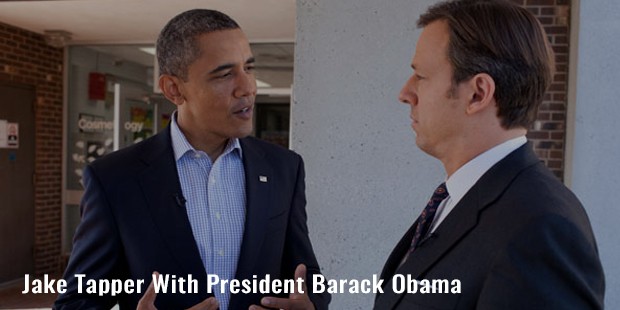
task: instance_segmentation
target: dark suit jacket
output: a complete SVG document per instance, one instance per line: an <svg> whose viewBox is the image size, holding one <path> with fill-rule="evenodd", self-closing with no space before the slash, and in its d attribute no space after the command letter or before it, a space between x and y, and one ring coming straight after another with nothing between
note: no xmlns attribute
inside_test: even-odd
<svg viewBox="0 0 620 310"><path fill-rule="evenodd" d="M73 250L65 275L69 288L55 303L55 309L73 309L110 308L118 301L122 309L134 309L151 280L152 271L185 277L189 274L199 281L199 294L158 294L156 305L159 309L185 309L198 303L211 295L207 293L207 273L204 269L185 208L176 202L181 192L169 128L144 142L108 155L86 167L84 174L85 193L81 206L82 219L75 236ZM255 274L260 280L268 274L274 279L292 279L297 265L302 262L308 266L308 282L313 274L320 272L309 238L306 223L304 169L301 157L289 150L252 138L240 139L243 155L247 195L246 221L236 275L236 279L251 279ZM115 297L76 293L77 284L74 274L86 274L86 278L101 279L146 279L141 294L124 294ZM261 294L231 294L230 309L247 309L250 304L260 304ZM309 295L317 309L326 309L330 299L329 294L315 295ZM268 182L259 182L259 176L267 176Z"/></svg>
<svg viewBox="0 0 620 310"><path fill-rule="evenodd" d="M579 201L537 158L528 144L517 149L488 170L467 193L430 237L416 249L402 266L398 266L409 246L414 231L410 229L392 252L383 270L381 278L385 280L382 294L377 294L374 310L403 309L599 309L603 308L604 278L595 241L587 215ZM414 279L459 279L461 283L461 294L442 293L438 294L395 294L392 289L393 274L411 275Z"/></svg>

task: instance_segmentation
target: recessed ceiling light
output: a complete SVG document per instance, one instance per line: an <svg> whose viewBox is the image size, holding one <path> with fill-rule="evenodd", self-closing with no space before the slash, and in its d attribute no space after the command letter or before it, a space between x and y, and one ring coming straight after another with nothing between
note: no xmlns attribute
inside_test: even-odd
<svg viewBox="0 0 620 310"><path fill-rule="evenodd" d="M140 50L151 55L155 55L156 53L156 51L155 47L140 47L139 50Z"/></svg>
<svg viewBox="0 0 620 310"><path fill-rule="evenodd" d="M270 88L271 86L271 85L267 83L260 80L256 79L256 83L258 88Z"/></svg>

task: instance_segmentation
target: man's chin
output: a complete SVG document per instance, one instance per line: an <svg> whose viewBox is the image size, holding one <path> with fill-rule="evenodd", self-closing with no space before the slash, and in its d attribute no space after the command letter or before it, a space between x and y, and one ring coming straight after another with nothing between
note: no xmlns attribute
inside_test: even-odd
<svg viewBox="0 0 620 310"><path fill-rule="evenodd" d="M426 153L429 153L429 146L425 143L424 139L420 138L420 136L416 134L415 143L416 141L416 146L421 150Z"/></svg>
<svg viewBox="0 0 620 310"><path fill-rule="evenodd" d="M232 138L236 138L240 139L245 138L251 135L253 131L253 128L251 127L247 129L245 128L240 130L234 134L233 133Z"/></svg>

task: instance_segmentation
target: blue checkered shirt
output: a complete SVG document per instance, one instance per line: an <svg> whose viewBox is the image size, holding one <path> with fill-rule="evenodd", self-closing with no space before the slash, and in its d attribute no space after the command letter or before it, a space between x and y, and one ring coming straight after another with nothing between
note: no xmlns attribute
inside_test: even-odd
<svg viewBox="0 0 620 310"><path fill-rule="evenodd" d="M176 119L176 112L172 116L171 129L172 142L180 181L183 194L186 200L186 208L193 233L205 269L208 274L216 274L221 279L234 279L236 271L244 230L246 201L245 182L245 176L242 159L242 151L238 139L230 139L222 154L212 163L208 155L204 152L193 148L179 128ZM225 293L221 293L219 285L213 287L215 296L219 303L221 310L227 310L230 298L230 292L226 289Z"/></svg>

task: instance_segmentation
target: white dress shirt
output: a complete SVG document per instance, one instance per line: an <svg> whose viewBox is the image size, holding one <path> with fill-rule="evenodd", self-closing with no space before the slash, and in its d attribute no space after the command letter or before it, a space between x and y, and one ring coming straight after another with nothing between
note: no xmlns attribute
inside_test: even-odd
<svg viewBox="0 0 620 310"><path fill-rule="evenodd" d="M242 160L242 150L238 139L230 139L222 153L213 163L205 152L195 149L187 140L185 136L178 126L175 111L171 120L171 134L176 163L187 212L192 231L205 269L208 274L218 275L220 279L232 280L235 276L244 231L246 198L245 185L245 173ZM214 294L219 303L220 310L227 310L230 299L230 292L227 288L223 294L219 284L214 286Z"/></svg>
<svg viewBox="0 0 620 310"><path fill-rule="evenodd" d="M521 136L504 142L484 152L468 162L460 168L446 180L446 185L449 195L439 206L435 215L431 228L431 232L434 232L435 230L454 208L458 203L480 178L485 173L494 165L516 149L525 144L527 140L525 136Z"/></svg>

